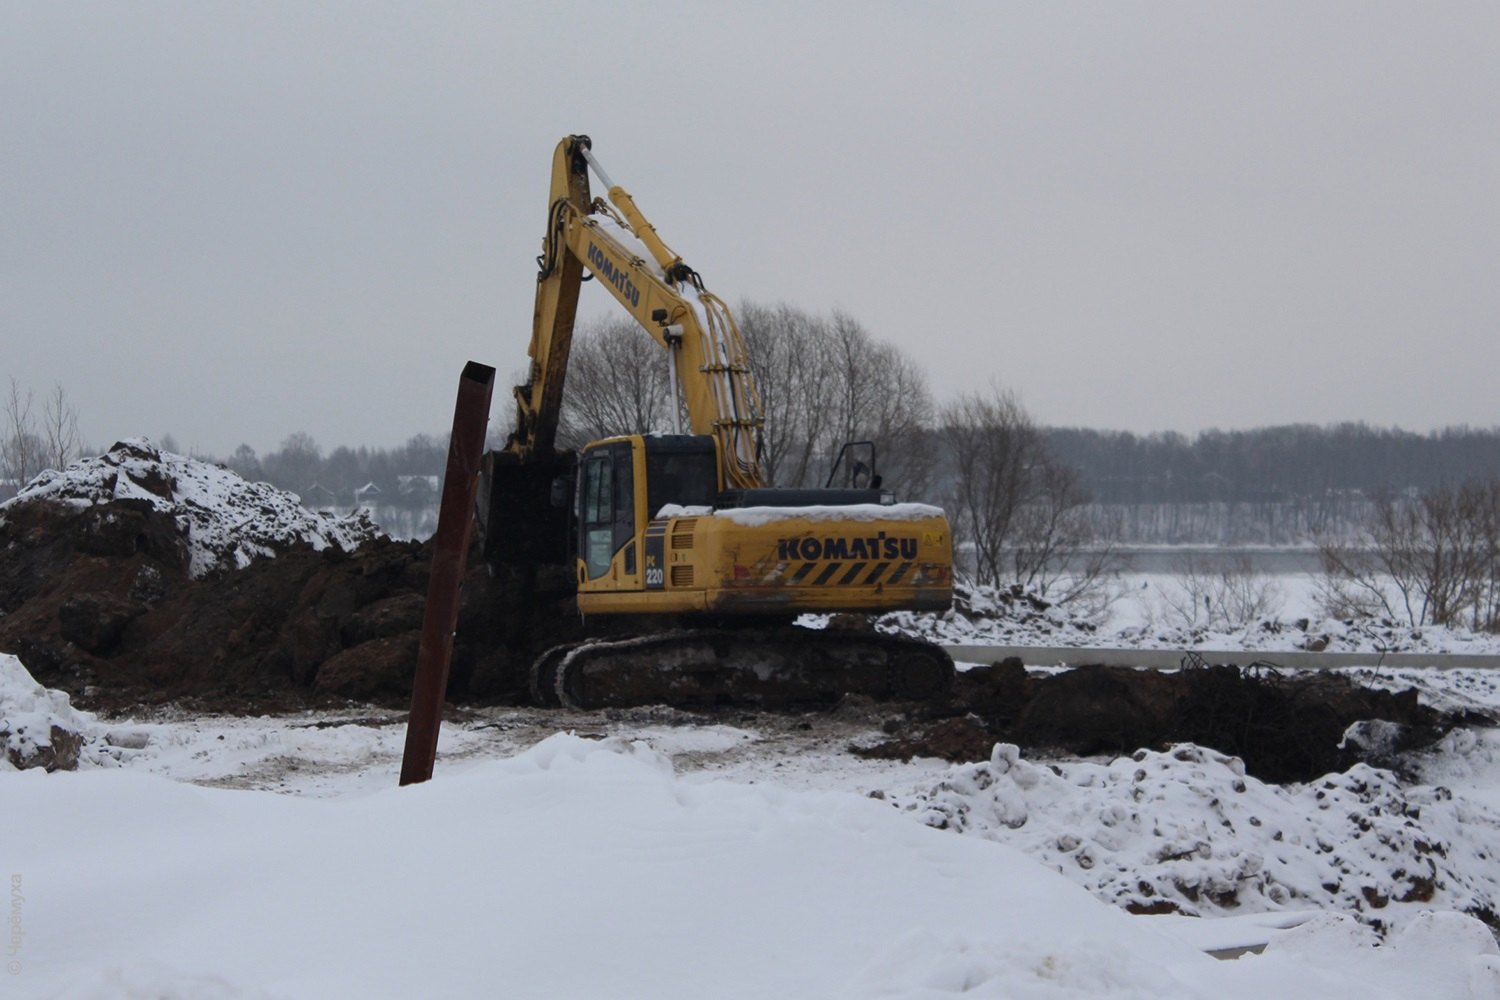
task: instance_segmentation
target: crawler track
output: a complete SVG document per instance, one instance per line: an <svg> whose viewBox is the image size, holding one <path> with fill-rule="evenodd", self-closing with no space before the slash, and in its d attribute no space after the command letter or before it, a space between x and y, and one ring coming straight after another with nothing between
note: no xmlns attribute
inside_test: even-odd
<svg viewBox="0 0 1500 1000"><path fill-rule="evenodd" d="M830 703L849 693L881 700L927 700L950 690L955 672L951 657L939 647L919 640L864 631L814 630L788 626L776 628L710 629L674 632L555 648L537 658L532 690L539 699L579 709L665 704L680 707L727 705L767 708ZM556 698L545 698L549 688Z"/></svg>

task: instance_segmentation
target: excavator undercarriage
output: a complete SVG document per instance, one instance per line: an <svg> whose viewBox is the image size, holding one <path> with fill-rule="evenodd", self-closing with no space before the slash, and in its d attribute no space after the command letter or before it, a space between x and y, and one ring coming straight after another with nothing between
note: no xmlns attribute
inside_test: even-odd
<svg viewBox="0 0 1500 1000"><path fill-rule="evenodd" d="M851 693L879 700L919 701L939 697L951 689L954 673L953 660L940 648L919 640L864 630L816 629L787 625L690 629L564 645L548 650L533 665L533 694L540 703L586 709L664 704L679 707L741 706L771 709L828 705Z"/></svg>

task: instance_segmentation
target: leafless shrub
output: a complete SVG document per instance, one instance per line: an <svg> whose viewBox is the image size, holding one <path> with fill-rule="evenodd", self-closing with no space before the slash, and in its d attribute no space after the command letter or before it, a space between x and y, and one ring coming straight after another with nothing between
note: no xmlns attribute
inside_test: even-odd
<svg viewBox="0 0 1500 1000"><path fill-rule="evenodd" d="M1023 507L1033 498L1035 471L1045 456L1040 431L1012 392L995 387L986 393L965 394L943 409L940 435L958 472L947 504L957 546L972 553L973 575L979 585L997 585L1010 582L1004 569L1006 550L1016 537L1016 522Z"/></svg>
<svg viewBox="0 0 1500 1000"><path fill-rule="evenodd" d="M1500 478L1442 487L1419 496L1386 494L1377 498L1369 515L1352 540L1329 541L1319 546L1323 570L1318 593L1326 612L1339 616L1374 615L1404 622L1412 628L1424 625L1459 626L1495 632L1500 624Z"/></svg>
<svg viewBox="0 0 1500 1000"><path fill-rule="evenodd" d="M1248 555L1241 553L1230 557L1210 558L1197 554L1185 556L1170 585L1156 587L1164 616L1168 622L1186 628L1203 628L1216 631L1229 632L1242 630L1279 613L1284 603L1284 594L1272 577L1257 571Z"/></svg>

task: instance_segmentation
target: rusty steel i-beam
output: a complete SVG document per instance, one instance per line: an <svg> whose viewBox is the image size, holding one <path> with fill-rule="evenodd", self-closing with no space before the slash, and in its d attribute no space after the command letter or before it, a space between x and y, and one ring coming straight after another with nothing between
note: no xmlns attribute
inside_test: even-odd
<svg viewBox="0 0 1500 1000"><path fill-rule="evenodd" d="M459 608L459 596L474 519L476 492L496 369L471 361L466 365L460 379L430 571L413 693L399 784L404 785L426 781L432 776Z"/></svg>

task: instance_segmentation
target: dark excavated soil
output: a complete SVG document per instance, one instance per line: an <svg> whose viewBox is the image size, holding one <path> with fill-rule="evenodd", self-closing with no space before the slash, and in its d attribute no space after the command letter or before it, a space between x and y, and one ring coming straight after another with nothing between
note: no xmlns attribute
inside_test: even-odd
<svg viewBox="0 0 1500 1000"><path fill-rule="evenodd" d="M78 508L40 501L7 508L0 535L0 651L15 653L40 683L69 692L82 707L109 712L170 703L205 711L255 713L359 702L401 707L409 702L431 552L428 545L377 539L351 553L294 546L242 569L190 579L185 545L173 518L127 502ZM1308 778L1434 738L1444 721L1418 703L1414 692L1392 694L1359 687L1339 675L1255 673L1224 666L1163 673L1089 666L1055 675L1028 673L1018 660L961 673L952 694L940 703L883 709L890 741L866 753L893 757L936 756L955 761L987 759L996 740L1077 754L1119 753L1189 741L1241 756L1252 773L1272 782ZM547 647L583 636L568 580L496 578L474 554L465 580L448 697L459 704L526 704L530 662ZM1397 737L1378 746L1339 745L1350 724L1371 718L1398 724Z"/></svg>
<svg viewBox="0 0 1500 1000"><path fill-rule="evenodd" d="M1339 673L1248 671L1227 664L1166 672L1089 665L1057 674L1031 674L1014 659L959 674L953 697L945 703L921 707L895 725L891 741L860 753L881 757L935 756L954 761L985 760L996 741L1078 755L1114 755L1190 741L1243 758L1250 773L1269 782L1306 780L1363 760L1382 765L1393 763L1401 752L1431 742L1447 729L1445 719L1419 702L1415 690L1394 693L1362 687ZM1381 740L1344 739L1351 725L1370 720L1386 721Z"/></svg>
<svg viewBox="0 0 1500 1000"><path fill-rule="evenodd" d="M212 710L254 712L297 708L355 700L397 706L409 700L431 555L429 545L377 539L352 552L295 545L243 568L195 580L188 575L187 552L170 515L118 503L81 508L36 501L9 507L0 526L0 651L16 654L38 682L69 692L82 707L109 711L142 704L182 703ZM569 594L495 579L473 558L465 584L448 694L458 701L513 702L525 698L527 668L536 651L582 633ZM534 612L518 611L523 590L530 591Z"/></svg>

